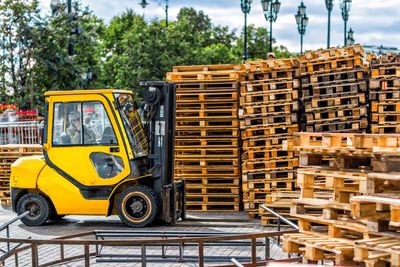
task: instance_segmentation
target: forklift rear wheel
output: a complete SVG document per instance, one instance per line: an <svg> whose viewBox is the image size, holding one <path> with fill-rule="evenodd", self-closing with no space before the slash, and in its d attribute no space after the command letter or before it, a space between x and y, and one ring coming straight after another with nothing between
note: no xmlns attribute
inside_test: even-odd
<svg viewBox="0 0 400 267"><path fill-rule="evenodd" d="M152 223L155 219L157 215L158 211L158 205L157 196L153 190L145 186L136 186L134 187L130 187L123 190L119 197L117 202L117 206L118 214L121 220L126 224L132 227L144 227Z"/></svg>
<svg viewBox="0 0 400 267"><path fill-rule="evenodd" d="M41 195L36 193L30 193L21 197L17 204L17 212L19 215L29 210L29 214L20 220L26 225L29 226L38 226L42 225L47 221L49 217L50 209L48 201Z"/></svg>

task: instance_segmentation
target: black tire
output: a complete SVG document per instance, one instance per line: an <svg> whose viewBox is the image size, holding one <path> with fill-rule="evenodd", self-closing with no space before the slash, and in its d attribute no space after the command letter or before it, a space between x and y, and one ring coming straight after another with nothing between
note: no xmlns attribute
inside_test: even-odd
<svg viewBox="0 0 400 267"><path fill-rule="evenodd" d="M144 227L149 225L153 223L156 218L159 209L158 200L157 196L153 190L145 186L133 186L135 187L130 187L123 190L118 198L117 202L117 206L118 214L121 220L126 224L131 227Z"/></svg>
<svg viewBox="0 0 400 267"><path fill-rule="evenodd" d="M30 193L21 197L17 204L17 211L18 215L19 215L27 211L31 211L28 215L21 219L24 224L28 226L39 226L44 224L48 220L50 212L50 206L48 202L42 195L35 193Z"/></svg>

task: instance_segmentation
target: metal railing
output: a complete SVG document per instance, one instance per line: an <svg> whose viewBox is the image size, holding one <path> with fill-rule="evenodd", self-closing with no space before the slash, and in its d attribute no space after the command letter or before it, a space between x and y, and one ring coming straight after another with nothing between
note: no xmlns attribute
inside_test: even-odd
<svg viewBox="0 0 400 267"><path fill-rule="evenodd" d="M40 140L40 130L42 125L36 121L23 121L21 122L0 122L0 145L15 144L39 144Z"/></svg>
<svg viewBox="0 0 400 267"><path fill-rule="evenodd" d="M153 255L148 255L146 251L148 247L173 246L179 246L183 247L189 244L197 247L197 254L188 259L192 261L197 261L199 267L203 267L207 258L205 254L205 248L213 243L222 242L228 242L249 240L250 251L250 255L249 259L252 266L256 266L258 257L257 254L257 239L263 239L268 240L272 237L280 236L286 233L292 233L295 231L270 232L246 234L226 235L223 234L214 236L181 237L140 239L129 239L123 240L119 239L103 240L95 240L97 231L92 231L48 240L42 239L1 238L0 242L6 242L19 244L19 246L0 258L2 262L13 257L18 257L18 253L30 251L30 258L31 266L35 267L42 266L49 266L79 259L84 261L83 266L90 266L90 258L100 256L100 247L118 247L139 248L140 254L139 256L142 266L146 266L147 262L152 260ZM83 253L67 257L65 251L66 245L69 249L72 246L82 247ZM49 251L43 248L44 246L54 246L59 247L59 258L54 255L49 255ZM46 255L46 259L53 259L44 263L39 263L39 251ZM264 244L266 247L266 260L269 259L269 241ZM159 261L165 261L166 256L161 255ZM182 256L182 260L187 259ZM226 260L229 261L232 256ZM213 258L210 262L214 262Z"/></svg>
<svg viewBox="0 0 400 267"><path fill-rule="evenodd" d="M6 233L6 238L9 239L10 237L10 233L9 226L15 222L25 217L29 214L29 211L27 211L14 218L4 224L0 226L0 232L4 231L5 229ZM7 242L9 241L6 242L7 246L6 250L4 250L0 248L0 252L4 253L2 254L0 258L0 264L1 262L4 267L4 259L10 256L13 252L23 244L20 243L11 248L11 242ZM15 259L16 266L18 266L18 254L17 256L16 254Z"/></svg>

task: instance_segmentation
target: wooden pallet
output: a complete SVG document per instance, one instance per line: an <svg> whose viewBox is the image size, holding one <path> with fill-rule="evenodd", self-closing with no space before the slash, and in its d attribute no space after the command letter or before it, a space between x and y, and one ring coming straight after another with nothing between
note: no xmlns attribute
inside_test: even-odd
<svg viewBox="0 0 400 267"><path fill-rule="evenodd" d="M204 204L188 202L186 204L186 210L190 211L207 212L223 212L234 211L236 212L240 210L240 208L239 204L234 204L226 202L227 203L221 203L215 202Z"/></svg>
<svg viewBox="0 0 400 267"><path fill-rule="evenodd" d="M242 165L242 169L243 173L247 173L262 172L272 170L290 170L298 166L298 158L287 158L285 159L278 159L270 160L260 159L252 161L253 160L248 160L244 161Z"/></svg>
<svg viewBox="0 0 400 267"><path fill-rule="evenodd" d="M352 216L356 219L367 220L367 228L369 232L378 233L383 232L387 232L391 229L395 231L400 227L400 199L394 194L380 194L376 196L358 196L351 198L351 206Z"/></svg>
<svg viewBox="0 0 400 267"><path fill-rule="evenodd" d="M333 197L333 201L340 203L349 203L351 197L366 191L368 173L357 170L348 170L342 171L333 169L313 168L299 168L297 171L297 183L301 190L301 198L314 198L317 192L331 192Z"/></svg>
<svg viewBox="0 0 400 267"><path fill-rule="evenodd" d="M329 97L333 95L349 93L355 94L367 91L367 84L366 80L358 82L350 83L342 83L338 84L335 82L331 84L320 84L315 86L311 86L307 87L303 86L302 89L303 100L306 101L313 96L324 96Z"/></svg>
<svg viewBox="0 0 400 267"><path fill-rule="evenodd" d="M395 251L400 245L400 240L396 238L388 237L379 237L375 238L367 239L363 240L355 241L354 246L354 260L358 262L363 262L367 266L384 266L388 265L393 266L400 266L400 261L399 254Z"/></svg>
<svg viewBox="0 0 400 267"><path fill-rule="evenodd" d="M350 82L362 81L366 79L366 71L363 68L355 69L344 71L337 71L333 72L316 74L301 77L302 87L314 86L318 86L327 84L346 83Z"/></svg>
<svg viewBox="0 0 400 267"><path fill-rule="evenodd" d="M298 133L294 135L294 143L295 149L305 152L314 153L356 154L375 153L387 153L387 154L400 152L400 135L392 134L385 134L387 135L378 134L336 133Z"/></svg>
<svg viewBox="0 0 400 267"><path fill-rule="evenodd" d="M364 107L346 108L348 107L344 108L341 108L325 110L317 111L310 113L306 113L302 115L306 118L307 123L320 122L323 120L330 121L347 118L355 118L366 117L367 115L367 109L368 108Z"/></svg>
<svg viewBox="0 0 400 267"><path fill-rule="evenodd" d="M347 265L356 264L353 262L354 250L354 243L348 240L339 238L328 238L325 236L307 232L308 233L303 233L283 234L283 251L287 253L304 253L303 263L308 263L308 261L333 261L335 265Z"/></svg>
<svg viewBox="0 0 400 267"><path fill-rule="evenodd" d="M297 114L280 114L270 113L270 116L259 116L255 115L243 117L241 121L240 119L240 128L244 128L252 126L264 126L285 125L289 125L296 124L297 122Z"/></svg>
<svg viewBox="0 0 400 267"><path fill-rule="evenodd" d="M251 73L252 72L268 72L282 69L286 70L289 69L296 69L300 66L300 62L297 58L291 57L286 59L270 60L246 61L242 66L242 70L244 70Z"/></svg>
<svg viewBox="0 0 400 267"><path fill-rule="evenodd" d="M273 115L273 116L286 115L293 115L293 117L297 117L296 111L300 108L297 101L291 102L293 101L275 101L275 103L259 103L255 102L251 105L242 106L243 112L239 112L241 118L252 117L252 118L261 119Z"/></svg>
<svg viewBox="0 0 400 267"><path fill-rule="evenodd" d="M196 148L198 147L215 148L221 147L226 148L239 148L239 138L206 138L192 139L186 138L188 139L175 138L175 150L177 150L191 147Z"/></svg>
<svg viewBox="0 0 400 267"><path fill-rule="evenodd" d="M191 158L213 158L218 159L222 157L225 158L237 158L240 156L239 149L238 147L234 147L230 148L224 147L182 147L179 146L175 147L175 159L180 160L180 159Z"/></svg>
<svg viewBox="0 0 400 267"><path fill-rule="evenodd" d="M259 72L253 72L247 73L247 75L246 80L249 81L253 82L260 81L268 81L281 79L282 80L292 80L299 77L300 75L300 70L298 69L280 69L282 70L277 69L279 70L272 70L268 72L263 72L265 71Z"/></svg>
<svg viewBox="0 0 400 267"><path fill-rule="evenodd" d="M300 87L300 83L298 79L294 79L292 80L271 80L252 82L242 82L241 85L241 94L243 95L256 93L267 92L274 93L274 92L287 90L288 91L296 91Z"/></svg>
<svg viewBox="0 0 400 267"><path fill-rule="evenodd" d="M195 120L199 119L200 118L217 119L221 117L226 118L237 119L238 117L238 111L234 109L229 108L227 109L216 107L217 108L209 109L198 109L180 108L180 109L176 111L176 118L183 119L187 119L191 118Z"/></svg>
<svg viewBox="0 0 400 267"><path fill-rule="evenodd" d="M314 132L331 132L335 133L340 132L365 132L367 128L368 124L368 122L366 118L362 118L362 119L354 121L355 120L343 121L333 121L326 123L316 123L309 125L304 126L306 127L307 131Z"/></svg>
<svg viewBox="0 0 400 267"><path fill-rule="evenodd" d="M323 96L315 96L310 99L310 101L306 101L304 104L306 109L319 108L324 108L328 107L346 105L350 105L365 104L366 102L366 98L365 94L361 93L357 94L349 93L341 93L339 94L334 94L329 97L330 98Z"/></svg>
<svg viewBox="0 0 400 267"><path fill-rule="evenodd" d="M371 127L371 132L374 134L399 134L400 132L400 125L380 125L372 124Z"/></svg>
<svg viewBox="0 0 400 267"><path fill-rule="evenodd" d="M396 90L378 91L372 91L370 90L369 94L369 98L371 101L400 101L400 90ZM370 104L375 103L373 102Z"/></svg>
<svg viewBox="0 0 400 267"><path fill-rule="evenodd" d="M278 147L276 146L282 147L282 149L288 150L292 150L293 148L293 143L291 135L283 134L281 135L268 137L255 138L251 138L243 139L242 142L242 148L246 150L249 149L262 147L266 148L271 147Z"/></svg>
<svg viewBox="0 0 400 267"><path fill-rule="evenodd" d="M260 172L244 173L242 175L242 181L244 182L250 180L270 180L277 179L294 180L296 176L296 173L294 169L292 170L276 170Z"/></svg>
<svg viewBox="0 0 400 267"><path fill-rule="evenodd" d="M268 127L262 126L246 127L246 128L242 130L242 137L243 139L252 138L257 138L259 137L264 138L267 136L281 136L284 134L293 134L299 130L298 125L277 125Z"/></svg>
<svg viewBox="0 0 400 267"><path fill-rule="evenodd" d="M330 60L323 59L309 60L302 62L302 65L300 71L303 74L317 74L336 71L351 70L357 68L363 67L364 63L363 59L359 56L351 57L346 56L346 57L332 59Z"/></svg>
<svg viewBox="0 0 400 267"><path fill-rule="evenodd" d="M371 90L377 90L381 91L394 90L398 91L400 87L400 78L394 77L396 78L379 78L371 79L369 82L369 86Z"/></svg>
<svg viewBox="0 0 400 267"><path fill-rule="evenodd" d="M295 156L295 152L293 151L288 151L288 150L281 147L277 147L269 148L262 147L260 148L254 148L246 150L243 154L242 160L245 160L270 159L293 158Z"/></svg>
<svg viewBox="0 0 400 267"><path fill-rule="evenodd" d="M254 194L255 192L259 192L264 193L275 191L290 191L294 189L295 184L295 180L293 179L282 179L276 178L278 179L272 179L268 180L260 179L259 180L255 179L244 181L243 182L243 192ZM264 202L265 198L264 194L262 198L258 198L258 200ZM256 199L254 196L253 199Z"/></svg>
<svg viewBox="0 0 400 267"><path fill-rule="evenodd" d="M360 45L355 45L353 46L338 48L321 49L314 51L308 51L301 55L300 56L300 61L317 60L322 60L320 59L327 60L334 59L338 57L343 57L345 58L351 56L364 56L365 52L364 53L364 48Z"/></svg>
<svg viewBox="0 0 400 267"><path fill-rule="evenodd" d="M181 93L177 93L176 98L176 103L180 104L181 103L193 103L206 102L211 103L220 102L218 103L236 102L239 98L238 92L234 92L230 90L214 90L212 91L196 91L192 92L190 91L186 91Z"/></svg>
<svg viewBox="0 0 400 267"><path fill-rule="evenodd" d="M179 126L179 125L175 127L175 137L182 139L191 139L218 138L226 138L230 139L239 137L240 132L239 131L239 127L210 127L202 126L204 127L183 126Z"/></svg>
<svg viewBox="0 0 400 267"><path fill-rule="evenodd" d="M293 100L298 100L299 96L297 91L289 89L285 89L283 90L279 90L272 92L265 91L263 92L246 93L241 95L240 102L241 106L247 106L251 103L265 103L269 104L271 102L277 101L296 102Z"/></svg>
<svg viewBox="0 0 400 267"><path fill-rule="evenodd" d="M371 77L376 78L385 78L400 77L400 64L398 63L393 64L395 65L383 64L377 69L372 69L371 72Z"/></svg>
<svg viewBox="0 0 400 267"><path fill-rule="evenodd" d="M192 186L205 187L233 187L238 188L240 183L240 179L237 175L233 174L222 176L218 176L194 177L187 175L183 175L179 176L179 174L175 176L175 180L185 180L189 184Z"/></svg>

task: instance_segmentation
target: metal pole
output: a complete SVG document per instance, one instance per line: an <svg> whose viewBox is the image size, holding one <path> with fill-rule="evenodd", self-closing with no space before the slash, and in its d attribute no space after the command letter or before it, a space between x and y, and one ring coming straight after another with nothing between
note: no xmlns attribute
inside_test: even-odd
<svg viewBox="0 0 400 267"><path fill-rule="evenodd" d="M248 57L247 52L247 14L245 11L244 14L245 12L244 16L245 20L244 21L244 40L243 57L243 61L244 63L247 59L247 55Z"/></svg>
<svg viewBox="0 0 400 267"><path fill-rule="evenodd" d="M269 52L272 52L272 21L270 18L270 38L269 42L270 40L269 48Z"/></svg>
<svg viewBox="0 0 400 267"><path fill-rule="evenodd" d="M303 35L301 32L300 36L301 34L301 55L303 52Z"/></svg>
<svg viewBox="0 0 400 267"><path fill-rule="evenodd" d="M142 256L141 263L142 267L146 267L147 260L146 259L146 246L147 245L143 244L141 246L141 252Z"/></svg>
<svg viewBox="0 0 400 267"><path fill-rule="evenodd" d="M199 258L198 263L199 263L199 267L204 267L204 244L203 242L199 242L198 245L199 254Z"/></svg>
<svg viewBox="0 0 400 267"><path fill-rule="evenodd" d="M166 20L166 27L168 30L168 7L169 9L168 2L170 0L165 0L165 6Z"/></svg>
<svg viewBox="0 0 400 267"><path fill-rule="evenodd" d="M70 31L70 35L68 47L68 52L70 56L73 56L74 54L74 43L72 38L71 29ZM67 8L69 24L71 27L72 16L71 18L72 10L72 0L67 0Z"/></svg>
<svg viewBox="0 0 400 267"><path fill-rule="evenodd" d="M266 205L261 205L261 207L276 217L280 219L284 222L297 230L299 229L298 225L297 225L284 217L277 213L271 209L265 206Z"/></svg>
<svg viewBox="0 0 400 267"><path fill-rule="evenodd" d="M331 10L328 10L328 27L327 42L327 47L329 50L330 46L330 31L331 15Z"/></svg>
<svg viewBox="0 0 400 267"><path fill-rule="evenodd" d="M346 37L347 29L347 20L344 20L344 46L347 46L347 35Z"/></svg>
<svg viewBox="0 0 400 267"><path fill-rule="evenodd" d="M265 239L265 260L268 261L266 260L270 259L270 240L267 236Z"/></svg>

